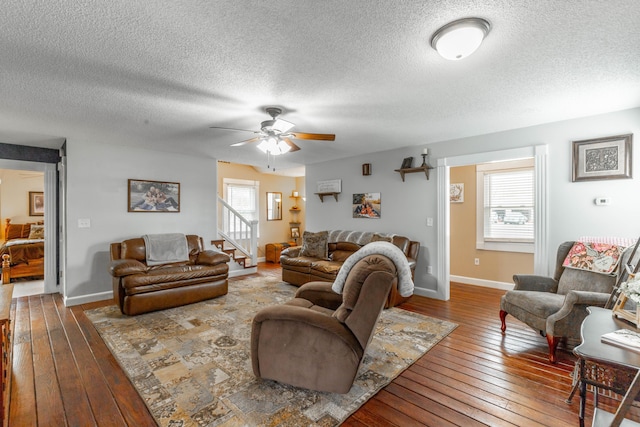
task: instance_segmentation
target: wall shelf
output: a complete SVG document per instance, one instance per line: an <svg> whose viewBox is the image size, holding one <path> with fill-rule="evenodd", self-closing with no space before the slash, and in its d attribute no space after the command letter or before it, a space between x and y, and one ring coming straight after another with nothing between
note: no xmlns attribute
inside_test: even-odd
<svg viewBox="0 0 640 427"><path fill-rule="evenodd" d="M323 192L319 193L314 193L318 195L322 203L324 200L323 201L324 196L333 196L335 199L337 203L338 201L338 194L340 194L340 192Z"/></svg>
<svg viewBox="0 0 640 427"><path fill-rule="evenodd" d="M426 165L424 166L417 167L411 168L406 168L396 169L395 171L400 173L403 183L405 180L405 174L408 173L424 172L427 180L429 179L429 170L434 168L433 167Z"/></svg>

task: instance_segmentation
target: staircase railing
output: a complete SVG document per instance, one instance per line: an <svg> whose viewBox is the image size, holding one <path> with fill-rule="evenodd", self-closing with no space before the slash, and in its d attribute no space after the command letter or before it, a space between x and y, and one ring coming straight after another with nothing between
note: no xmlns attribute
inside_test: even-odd
<svg viewBox="0 0 640 427"><path fill-rule="evenodd" d="M218 196L218 235L247 257L251 259L251 266L257 265L257 240L258 220L248 220L232 207L225 200Z"/></svg>

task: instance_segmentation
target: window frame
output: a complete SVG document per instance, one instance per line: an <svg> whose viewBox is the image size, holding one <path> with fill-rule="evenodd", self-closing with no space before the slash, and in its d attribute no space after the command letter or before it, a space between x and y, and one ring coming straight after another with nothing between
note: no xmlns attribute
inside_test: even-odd
<svg viewBox="0 0 640 427"><path fill-rule="evenodd" d="M223 178L223 199L232 207L237 210L229 201L229 187L252 187L255 192L255 215L254 219L258 221L257 226L257 237L260 237L260 193L259 189L260 183L259 181L230 178ZM230 231L232 237L236 238L235 233ZM225 224L225 228L228 228L228 224Z"/></svg>
<svg viewBox="0 0 640 427"><path fill-rule="evenodd" d="M535 207L536 199L535 194L536 190L535 171L535 158L526 158L515 160L480 164L476 165L476 249L498 251L526 253L534 253L535 245L535 237L536 217L534 214L533 225L533 238L529 239L489 240L485 240L485 222L484 199L484 179L486 174L493 173L521 170L531 170L533 174L532 177L532 183L534 196L533 200L532 213L536 211Z"/></svg>

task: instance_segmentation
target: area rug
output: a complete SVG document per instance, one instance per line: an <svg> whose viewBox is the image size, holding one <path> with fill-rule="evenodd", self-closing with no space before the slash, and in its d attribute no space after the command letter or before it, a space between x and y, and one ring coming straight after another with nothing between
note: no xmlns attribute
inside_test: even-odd
<svg viewBox="0 0 640 427"><path fill-rule="evenodd" d="M253 277L230 283L228 295L191 305L130 317L122 315L116 305L85 311L145 402L158 424L164 426L337 426L378 391L389 383L455 328L455 324L395 308L384 310L378 322L375 334L368 348L354 384L349 393L344 395L311 391L257 378L252 373L250 354L251 321L256 312L266 306L284 303L292 298L297 288L274 278Z"/></svg>

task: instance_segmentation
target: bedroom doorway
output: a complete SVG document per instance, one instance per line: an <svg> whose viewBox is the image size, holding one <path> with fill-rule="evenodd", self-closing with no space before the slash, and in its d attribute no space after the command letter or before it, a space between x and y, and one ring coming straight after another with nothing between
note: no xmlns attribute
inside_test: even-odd
<svg viewBox="0 0 640 427"><path fill-rule="evenodd" d="M32 161L0 159L0 169L12 170L27 175L30 173L40 173L43 178L44 211L47 213L43 216L44 224L45 255L44 264L44 279L42 285L43 293L54 293L59 292L57 267L58 253L58 244L56 231L58 222L57 207L57 165L52 163L47 163ZM30 218L27 211L26 219ZM40 286L37 283L32 286ZM24 222L34 222L29 220Z"/></svg>
<svg viewBox="0 0 640 427"><path fill-rule="evenodd" d="M17 224L30 224L43 222L44 218L42 211L44 206L36 206L32 201L41 201L44 194L44 172L40 171L5 169L0 169L0 221L1 225L0 236L4 242L13 237L7 235L7 224L11 224L14 231ZM14 298L25 296L36 295L44 293L44 281L42 277L29 276L16 278L12 275L14 287L13 294ZM7 250L12 250L12 257L26 254L29 259L33 256L42 257L42 252L32 249L16 252L15 246L10 249L5 248L0 250L3 254ZM31 234L34 233L34 238L38 237L35 227L23 228L25 234L19 237L32 238ZM28 265L34 265L30 261ZM15 234L13 230L10 234Z"/></svg>

